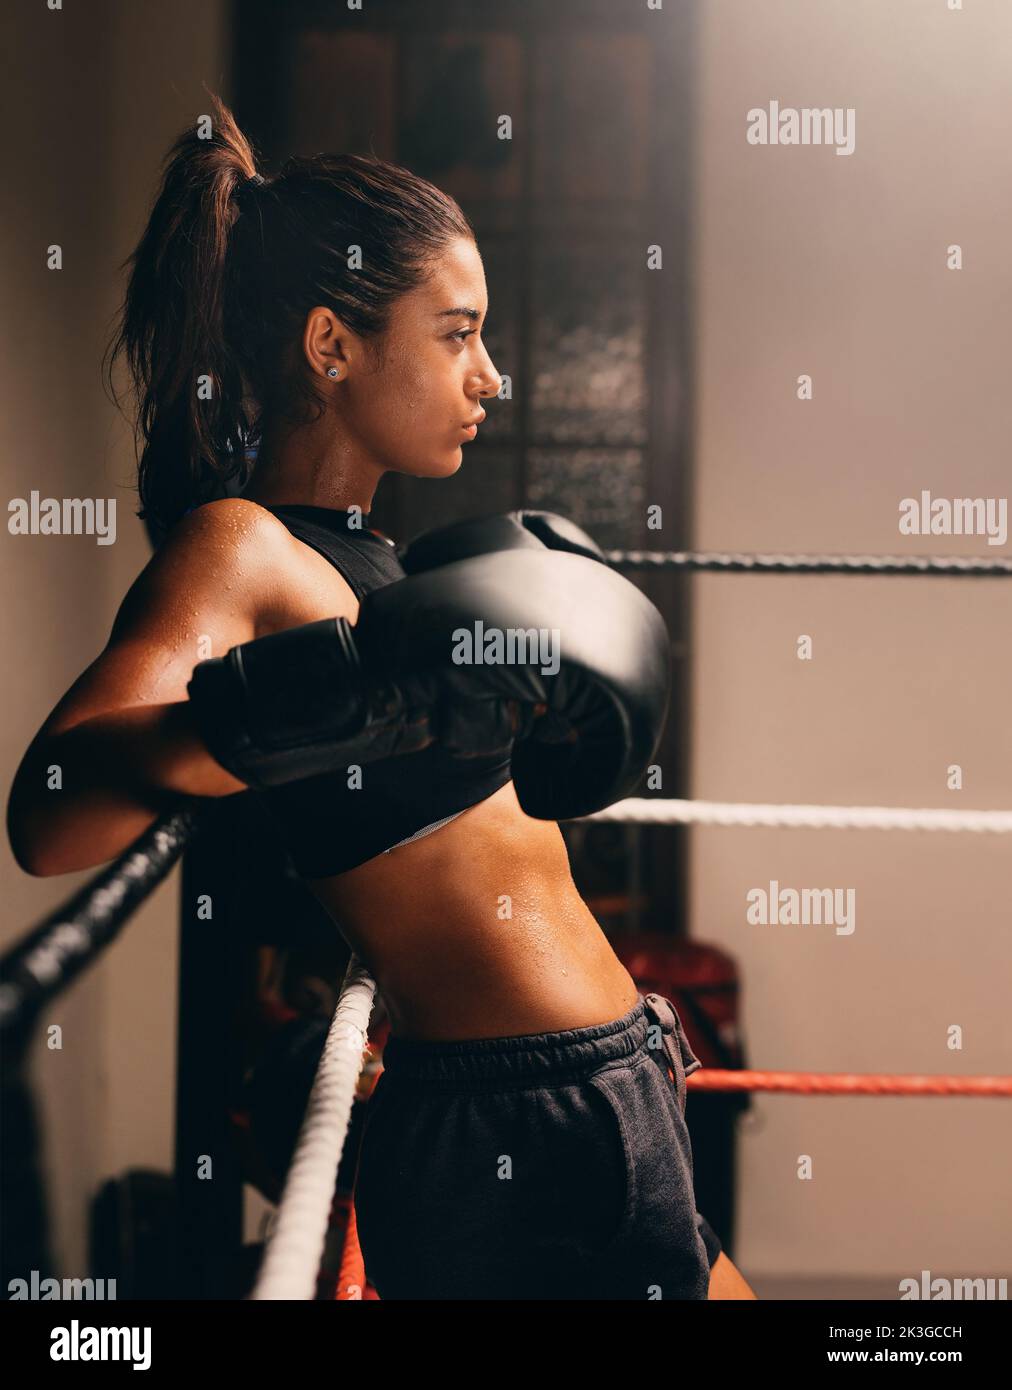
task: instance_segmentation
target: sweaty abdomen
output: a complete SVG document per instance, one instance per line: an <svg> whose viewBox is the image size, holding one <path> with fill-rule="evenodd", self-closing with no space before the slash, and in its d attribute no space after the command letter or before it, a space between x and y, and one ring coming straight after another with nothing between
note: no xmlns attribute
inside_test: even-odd
<svg viewBox="0 0 1012 1390"><path fill-rule="evenodd" d="M635 988L573 884L565 843L557 825L525 816L510 782L496 795L469 810L438 831L331 880L314 881L312 886L378 984L396 1034L427 1038L494 1037L586 1026L620 1016L635 1001Z"/></svg>

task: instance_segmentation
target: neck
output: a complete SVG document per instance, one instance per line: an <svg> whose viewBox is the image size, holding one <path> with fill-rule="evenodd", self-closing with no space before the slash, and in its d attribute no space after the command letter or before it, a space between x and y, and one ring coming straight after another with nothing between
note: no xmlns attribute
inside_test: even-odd
<svg viewBox="0 0 1012 1390"><path fill-rule="evenodd" d="M366 515L371 511L376 488L384 470L339 441L314 438L308 427L299 435L297 444L290 433L284 438L269 430L265 431L256 462L242 496L266 506L303 505L346 511L357 505Z"/></svg>

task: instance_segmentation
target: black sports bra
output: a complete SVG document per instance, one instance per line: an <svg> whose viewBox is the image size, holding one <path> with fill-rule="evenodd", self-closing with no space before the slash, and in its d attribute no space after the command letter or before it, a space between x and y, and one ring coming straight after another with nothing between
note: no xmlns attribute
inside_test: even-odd
<svg viewBox="0 0 1012 1390"><path fill-rule="evenodd" d="M298 871L304 878L321 878L345 872L384 852L435 830L472 806L488 798L510 780L510 760L499 757L454 760L437 744L420 752L363 765L360 769L323 774L259 792ZM343 575L359 599L372 590L405 577L393 543L368 529L368 516L362 516L362 530L349 526L350 512L312 506L290 505L265 508L280 519L296 538L320 552Z"/></svg>

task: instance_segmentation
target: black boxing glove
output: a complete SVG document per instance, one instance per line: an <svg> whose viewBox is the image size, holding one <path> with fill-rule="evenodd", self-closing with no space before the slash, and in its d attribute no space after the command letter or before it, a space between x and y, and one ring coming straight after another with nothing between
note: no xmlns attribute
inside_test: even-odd
<svg viewBox="0 0 1012 1390"><path fill-rule="evenodd" d="M415 574L462 559L504 550L545 548L578 554L607 563L604 554L593 539L577 525L561 515L539 510L519 510L447 524L426 532L399 548L398 555L406 574Z"/></svg>
<svg viewBox="0 0 1012 1390"><path fill-rule="evenodd" d="M340 767L419 750L433 741L424 712L408 712L401 691L364 672L353 626L342 616L296 626L231 648L224 657L203 661L194 668L187 690L197 729L212 757L237 778L256 789L298 780Z"/></svg>
<svg viewBox="0 0 1012 1390"><path fill-rule="evenodd" d="M512 751L511 772L520 806L532 817L554 820L585 816L630 793L653 758L663 730L669 691L669 639L662 616L644 594L608 566L584 556L522 546L489 555L460 560L414 576L405 602L394 585L373 592L363 600L360 621L375 622L410 670L429 672L429 677L396 677L410 703L431 707L433 702L424 687L439 662L429 650L432 614L439 613L439 644L449 628L457 647L452 670L439 669L438 683L449 696L440 706L437 735L450 750L467 755L471 711L486 700L519 702L523 716ZM546 637L546 648L532 652L531 637ZM533 718L538 705L548 706L544 718Z"/></svg>
<svg viewBox="0 0 1012 1390"><path fill-rule="evenodd" d="M188 690L198 726L213 757L247 785L265 787L419 750L437 738L456 755L480 756L512 747L512 773L520 805L533 817L558 819L589 814L628 792L644 771L660 739L668 698L668 638L661 615L639 590L608 567L585 557L541 550L503 552L459 561L388 585L365 595L355 628L343 618L327 619L254 640L195 668ZM550 718L533 719L538 704L547 704Z"/></svg>

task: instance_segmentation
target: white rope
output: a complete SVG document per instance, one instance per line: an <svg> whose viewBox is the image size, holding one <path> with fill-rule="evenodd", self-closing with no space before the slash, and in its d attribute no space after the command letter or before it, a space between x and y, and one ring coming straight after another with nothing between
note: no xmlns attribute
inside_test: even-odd
<svg viewBox="0 0 1012 1390"><path fill-rule="evenodd" d="M628 798L590 816L577 818L582 821L604 821L649 824L693 824L753 827L757 826L841 829L917 830L986 833L1012 833L1012 811L917 809L906 808L710 802L698 800L673 800Z"/></svg>
<svg viewBox="0 0 1012 1390"><path fill-rule="evenodd" d="M339 1165L347 1135L356 1086L363 1062L376 985L357 958L352 955L309 1099L276 1217L251 1300L313 1300L325 1243Z"/></svg>

